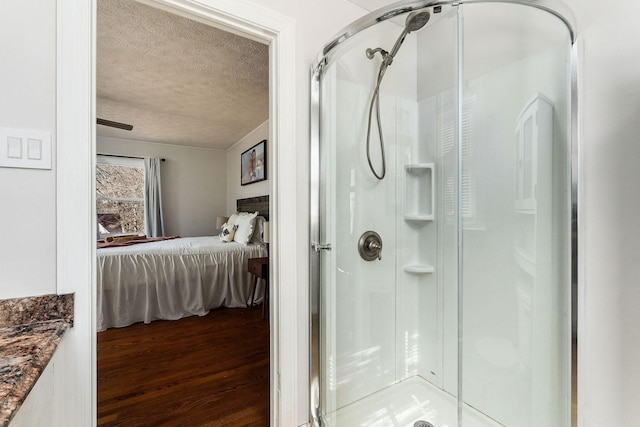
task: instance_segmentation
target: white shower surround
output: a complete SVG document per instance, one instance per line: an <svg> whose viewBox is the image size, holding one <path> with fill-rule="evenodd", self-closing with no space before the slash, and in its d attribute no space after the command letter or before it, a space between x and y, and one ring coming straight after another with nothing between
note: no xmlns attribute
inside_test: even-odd
<svg viewBox="0 0 640 427"><path fill-rule="evenodd" d="M359 51L388 44L402 28L388 22L340 47L340 59L326 67L322 98L335 106L351 105L337 113L324 107L321 120L323 135L332 135L330 165L341 165L350 155L353 163L338 168L334 181L327 177L327 192L334 195L332 203L349 203L348 209L339 211L336 221L325 225L328 234L321 238L350 253L337 261L333 251L323 273L332 276L331 296L341 302L354 301L333 309L325 326L340 333L329 345L331 354L324 364L332 390L322 395L324 408L333 417L348 412L354 421L359 407L366 407L368 401L378 401L381 393L390 400L400 385L392 385L412 377L428 379L444 397L457 394L457 355L456 274L456 265L456 229L446 225L444 217L441 151L437 120L448 100L454 101L457 58L441 46L456 37L456 16L440 16L431 29L409 36L382 83L380 105L387 156L387 178L379 183L368 170L362 135L366 132L368 108L377 68ZM476 129L475 141L484 151L477 152L483 213L465 228L466 252L475 254L464 266L466 277L487 277L475 287L494 291L465 299L465 321L463 383L464 401L506 425L520 425L540 399L540 391L566 369L568 330L562 329L547 341L537 338L523 344L517 333L518 322L534 322L520 310L490 333L472 325L487 316L487 307L514 309L536 298L550 299L565 316L568 311L568 293L524 295L517 287L497 299L491 281L501 274L500 283L513 282L513 271L492 271L493 276L484 273L498 254L486 249L486 227L507 239L514 231L508 218L498 216L492 205L500 204L500 215L514 211L491 192L505 181L492 164L513 163L513 147L488 150L493 138L512 139L518 114L538 91L553 100L559 113L554 117L562 128L568 124L566 80L552 78L552 73L569 65L569 45L546 51L536 44L528 50L507 50L507 62L490 71L485 63L467 72L466 94L485 106L493 94L502 93L498 110L478 112L502 117L500 132L509 131L511 135L492 135L495 129ZM421 223L404 220L405 164L435 163L436 212L434 220ZM382 261L367 262L358 258L357 240L367 229L377 231L383 238ZM548 366L544 374L530 375L530 358L518 346L536 346L541 354L556 352L559 360L536 360ZM561 387L547 413L536 412L536 419L544 424L561 419L569 391ZM555 266L552 282L569 283L568 266ZM411 264L433 265L434 273L408 274L404 267ZM556 132L554 144L558 156L568 146L569 134ZM567 205L554 210L554 222L569 216L568 204L555 194L554 203ZM529 75L525 84L513 91L503 92L504 85L516 85L522 75ZM371 145L375 165L378 149L374 120ZM529 316L537 316L546 309L538 304ZM372 365L376 366L375 375L361 375ZM454 242L442 251L436 248L445 241ZM491 377L495 385L489 389L484 386ZM526 399L529 404L515 404L514 399ZM418 84L413 93L412 80ZM501 237L493 242L499 247Z"/></svg>

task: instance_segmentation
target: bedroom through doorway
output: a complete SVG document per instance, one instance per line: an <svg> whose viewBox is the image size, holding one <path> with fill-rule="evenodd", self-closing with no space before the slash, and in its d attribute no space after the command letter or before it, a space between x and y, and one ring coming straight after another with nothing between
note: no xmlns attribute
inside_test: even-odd
<svg viewBox="0 0 640 427"><path fill-rule="evenodd" d="M268 277L269 198L275 171L270 169L269 45L219 28L204 19L189 18L137 0L96 0L96 36L96 236L105 246L97 251L96 267L97 371L97 426L168 424L196 425L224 419L232 424L269 424L270 331L270 316L263 315ZM261 172L260 178L246 182L241 176L255 148L263 143L263 153L251 164ZM249 260L266 260L266 276L251 270ZM225 227L234 229L235 237L226 242ZM263 201L253 218L255 200Z"/></svg>

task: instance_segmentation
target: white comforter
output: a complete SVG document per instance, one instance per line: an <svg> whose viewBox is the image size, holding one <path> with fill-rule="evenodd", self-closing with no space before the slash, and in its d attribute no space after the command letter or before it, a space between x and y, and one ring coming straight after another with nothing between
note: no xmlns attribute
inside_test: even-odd
<svg viewBox="0 0 640 427"><path fill-rule="evenodd" d="M224 243L217 237L191 237L112 248L97 249L97 327L99 331L112 327L123 327L142 321L146 323L159 319L173 320L192 315L206 315L210 309L221 307L245 307L252 290L252 277L247 271L248 258L267 256L266 249L256 244L242 245L236 242Z"/></svg>

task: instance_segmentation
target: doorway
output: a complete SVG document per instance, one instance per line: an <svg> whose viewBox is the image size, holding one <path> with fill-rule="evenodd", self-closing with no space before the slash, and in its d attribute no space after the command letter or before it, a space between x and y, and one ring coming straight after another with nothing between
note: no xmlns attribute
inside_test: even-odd
<svg viewBox="0 0 640 427"><path fill-rule="evenodd" d="M58 2L58 106L57 139L65 142L57 145L58 192L58 235L66 237L58 240L58 291L76 293L76 329L65 338L70 349L60 366L60 376L56 381L61 384L59 416L68 423L77 419L77 425L92 425L96 420L95 371L95 220L93 178L95 151L95 110L94 105L95 70L93 61L95 21L95 1L84 4ZM299 326L299 319L305 317L296 301L296 263L281 261L300 258L296 250L295 218L289 219L287 228L280 227L281 212L292 211L297 204L296 173L295 168L278 168L279 164L296 164L295 47L294 21L285 16L253 6L212 0L205 5L195 5L187 1L172 2L159 0L149 3L181 15L187 15L270 44L271 60L270 85L274 88L271 97L271 119L269 155L273 173L270 253L272 261L270 275L272 303L271 358L270 377L277 378L278 392L274 393L276 381L271 383L271 426L287 421L293 422L306 417L304 411L286 409L286 416L280 419L281 408L301 408L299 402L307 399L296 392L301 377L300 366L306 366L306 358L297 348L305 348L299 337L304 325ZM287 295L286 300L281 300L281 295Z"/></svg>
<svg viewBox="0 0 640 427"><path fill-rule="evenodd" d="M238 240L239 230L231 242L219 238L217 229L211 218L230 216L237 209L235 200L248 191L255 196L269 196L268 182L242 188L233 178L240 176L237 147L254 146L254 139L268 138L269 92L269 45L261 41L256 41L135 0L97 0L96 19L96 201L100 235L96 261L97 297L97 426L164 424L204 424L212 421L267 425L269 417L269 326L252 308L246 307L252 285L248 260L268 254L260 236L246 241ZM161 206L155 222L151 201L144 196L150 193L150 165L146 158L161 158L154 170L161 172ZM255 223L256 234L262 232L262 219Z"/></svg>

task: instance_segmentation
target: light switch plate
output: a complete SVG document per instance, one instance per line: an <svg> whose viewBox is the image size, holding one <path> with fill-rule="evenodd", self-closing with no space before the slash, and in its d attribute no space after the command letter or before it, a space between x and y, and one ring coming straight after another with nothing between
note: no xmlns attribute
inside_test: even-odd
<svg viewBox="0 0 640 427"><path fill-rule="evenodd" d="M46 131L21 129L0 128L0 167L22 168L45 169L52 169L52 150L51 133Z"/></svg>

